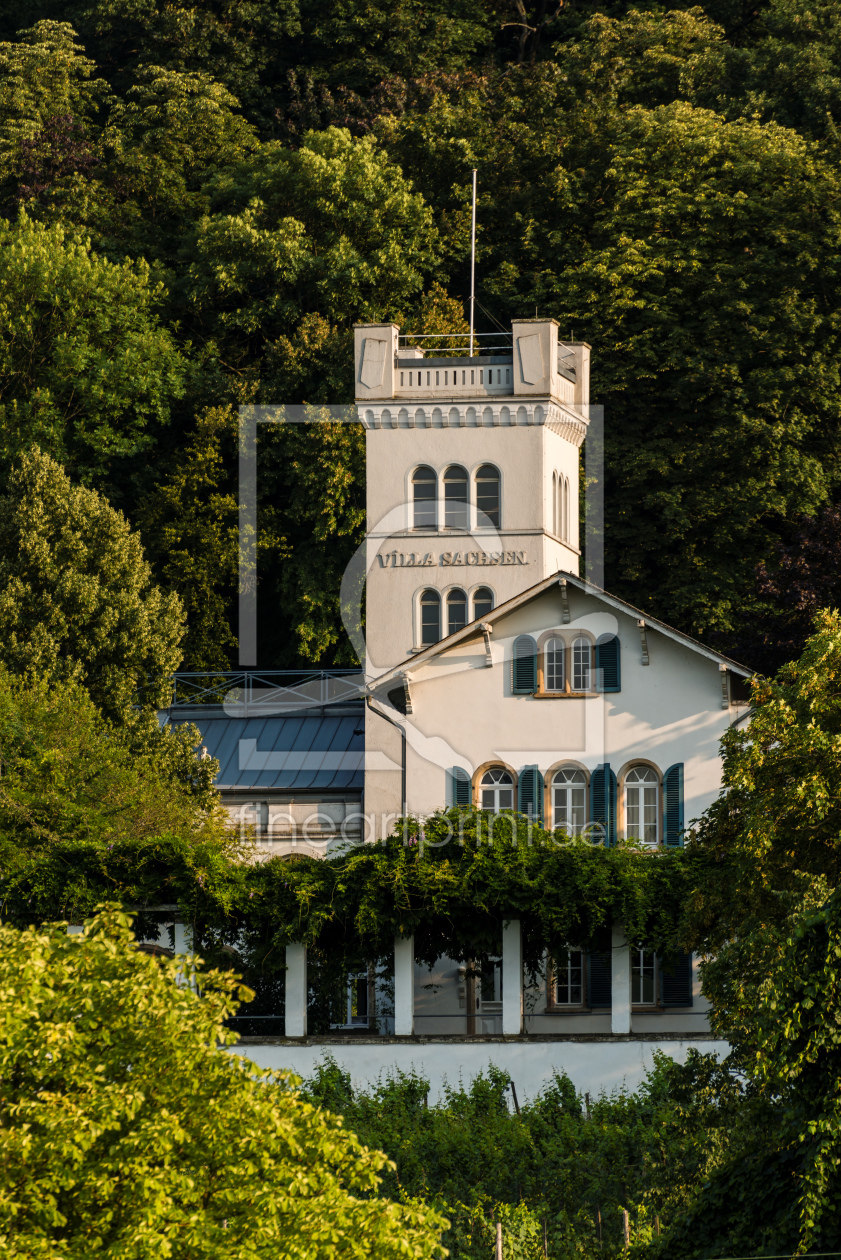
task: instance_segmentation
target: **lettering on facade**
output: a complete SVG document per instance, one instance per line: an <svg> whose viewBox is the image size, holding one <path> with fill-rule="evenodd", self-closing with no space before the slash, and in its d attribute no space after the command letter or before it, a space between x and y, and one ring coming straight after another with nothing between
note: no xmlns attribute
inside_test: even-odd
<svg viewBox="0 0 841 1260"><path fill-rule="evenodd" d="M405 553L397 551L378 553L377 559L381 568L426 567L443 566L441 567L504 565L524 565L529 563L527 553L521 550L506 550L493 552L479 551L445 551L436 556L433 552L419 553Z"/></svg>

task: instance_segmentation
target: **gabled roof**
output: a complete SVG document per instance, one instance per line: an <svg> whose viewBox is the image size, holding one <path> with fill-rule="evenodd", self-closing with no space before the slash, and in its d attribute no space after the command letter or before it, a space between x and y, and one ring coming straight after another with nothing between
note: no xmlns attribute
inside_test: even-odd
<svg viewBox="0 0 841 1260"><path fill-rule="evenodd" d="M400 676L417 665L433 659L444 651L460 643L474 639L481 631L482 624L492 625L565 580L568 584L593 597L615 610L644 621L647 628L653 629L715 663L721 665L746 678L751 677L754 671L707 647L691 637L650 616L634 606L572 573L561 570L498 606L479 621L474 621L463 628L408 658L379 677L373 685L378 689L383 683Z"/></svg>

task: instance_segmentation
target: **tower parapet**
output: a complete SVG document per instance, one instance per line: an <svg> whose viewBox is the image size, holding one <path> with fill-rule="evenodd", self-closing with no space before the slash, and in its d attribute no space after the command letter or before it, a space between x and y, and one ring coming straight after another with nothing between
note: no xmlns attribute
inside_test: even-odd
<svg viewBox="0 0 841 1260"><path fill-rule="evenodd" d="M589 345L561 343L554 319L514 320L511 332L479 337L480 352L469 355L466 336L403 337L395 324L361 325L355 328L355 391L359 417L366 429L368 540L367 631L369 670L376 674L470 622L554 572L579 570L578 503L578 450L586 434L589 399Z"/></svg>

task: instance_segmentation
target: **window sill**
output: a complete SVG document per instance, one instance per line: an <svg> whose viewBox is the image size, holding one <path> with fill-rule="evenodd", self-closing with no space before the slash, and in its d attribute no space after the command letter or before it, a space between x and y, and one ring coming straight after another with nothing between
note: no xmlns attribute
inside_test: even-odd
<svg viewBox="0 0 841 1260"><path fill-rule="evenodd" d="M532 698L542 700L568 700L596 698L603 693L589 691L587 692L579 691L559 692L537 691L533 693L528 693Z"/></svg>

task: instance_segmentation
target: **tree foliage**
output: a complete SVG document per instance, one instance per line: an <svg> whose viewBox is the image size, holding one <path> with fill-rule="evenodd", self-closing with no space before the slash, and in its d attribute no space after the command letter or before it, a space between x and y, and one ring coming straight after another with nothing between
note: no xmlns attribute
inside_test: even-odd
<svg viewBox="0 0 841 1260"><path fill-rule="evenodd" d="M22 214L16 223L0 222L0 461L7 475L11 460L37 443L82 483L106 485L123 471L127 459L139 457L153 446L149 429L166 424L184 383L184 360L170 333L159 324L154 309L163 292L151 282L146 263L114 265L91 250L89 241L72 238L62 227L41 225Z"/></svg>
<svg viewBox="0 0 841 1260"><path fill-rule="evenodd" d="M493 1252L496 1221L502 1224L504 1255L512 1260L537 1260L544 1256L544 1228L548 1254L618 1257L624 1253L622 1210L629 1211L632 1256L652 1254L656 1216L666 1232L696 1183L717 1166L742 1099L742 1089L711 1056L690 1048L684 1066L658 1053L652 1070L634 1094L622 1089L581 1096L565 1073L557 1073L536 1097L525 1101L520 1087L519 1113L515 1113L509 1075L492 1065L468 1084L452 1076L436 1102L430 1096L430 1083L416 1072L390 1072L366 1090L358 1089L328 1054L304 1086L304 1096L341 1114L361 1140L388 1153L396 1165L385 1183L394 1194L398 1186L435 1204L451 1222L443 1241L456 1260L483 1260Z"/></svg>
<svg viewBox="0 0 841 1260"><path fill-rule="evenodd" d="M179 661L183 617L177 594L163 592L154 582L138 538L123 516L94 491L73 485L59 465L36 448L16 462L0 505L0 652L6 665L16 673L57 680L80 680L107 716L129 722L140 687L149 685L143 699L148 708L168 698L168 676Z"/></svg>
<svg viewBox="0 0 841 1260"><path fill-rule="evenodd" d="M392 1203L377 1195L387 1158L363 1146L338 1118L303 1101L290 1078L265 1072L227 1052L224 1019L241 994L235 981L218 973L204 975L201 998L184 981L184 959L171 961L136 951L127 916L107 908L74 937L61 925L39 932L2 928L0 1073L3 1079L0 1193L0 1238L9 1257L102 1255L139 1258L160 1252L175 1257L325 1257L370 1255L419 1258L444 1255L437 1238L445 1222L433 1210L414 1202Z"/></svg>
<svg viewBox="0 0 841 1260"><path fill-rule="evenodd" d="M776 665L750 629L774 617L774 596L754 575L798 543L798 520L834 510L838 487L838 169L836 123L841 67L838 17L832 4L773 0L756 11L736 0L641 11L623 2L555 7L540 0L487 0L477 8L402 0L333 0L315 10L243 0L201 8L110 0L14 0L0 16L0 216L6 215L5 366L0 366L4 450L14 454L35 438L79 479L107 490L140 528L162 580L188 597L187 661L230 665L235 601L231 566L174 483L174 470L193 464L210 409L252 404L337 404L350 400L352 322L390 318L417 332L436 292L446 295L452 327L459 325L469 284L470 171L479 167L478 286L480 325L539 311L593 346L593 398L606 406L606 576L612 590L690 632L756 648L759 664ZM338 580L356 541L365 478L361 447L319 427L300 444L286 435L262 443L263 521L271 533L261 556L261 593L285 610L260 641L264 667L345 661L350 651L338 615ZM236 496L234 448L217 429L212 494L226 503ZM301 507L339 488L329 528ZM167 549L172 533L209 542L207 555Z"/></svg>

